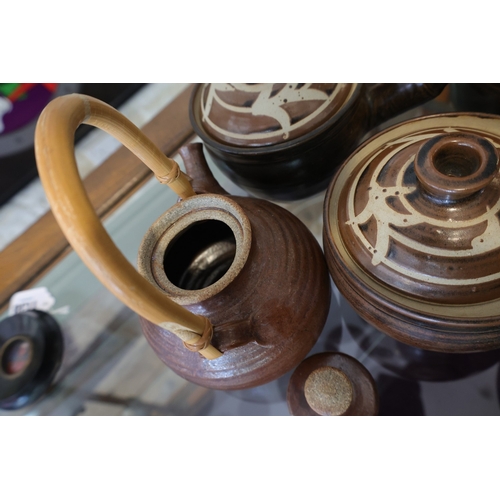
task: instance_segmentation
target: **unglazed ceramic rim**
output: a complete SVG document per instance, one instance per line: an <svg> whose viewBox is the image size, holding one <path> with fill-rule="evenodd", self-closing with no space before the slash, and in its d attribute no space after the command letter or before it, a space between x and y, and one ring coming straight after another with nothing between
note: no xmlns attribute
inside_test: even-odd
<svg viewBox="0 0 500 500"><path fill-rule="evenodd" d="M423 129L424 122L427 128L445 126L447 121L459 118L462 129L472 126L472 122L483 120L490 120L500 127L500 119L498 115L479 113L446 113L426 116L400 123L377 134L356 149L340 168L330 184L325 197L324 208L324 235L340 262L329 263L330 270L334 266L349 284L368 288L369 292L380 304L372 303L373 307L382 310L381 305L385 309L394 310L402 307L407 313L405 320L409 322L417 321L422 317L433 323L441 318L454 324L459 324L476 319L486 321L500 318L500 298L488 301L469 304L442 304L398 293L394 288L369 275L358 264L348 251L341 237L338 218L338 204L332 200L339 200L339 195L354 169L370 154L388 142Z"/></svg>
<svg viewBox="0 0 500 500"><path fill-rule="evenodd" d="M156 220L146 233L139 248L138 259L138 269L140 274L165 293L177 303L183 305L195 304L214 296L228 286L244 267L250 253L252 234L250 222L240 206L232 200L222 195L208 194L203 194L188 198L175 205ZM233 261L226 273L217 281L210 286L197 290L184 290L174 285L167 277L165 273L155 272L152 268L152 262L158 261L163 263L163 257L169 244L180 234L196 222L215 220L223 222L231 229L236 241L236 249Z"/></svg>
<svg viewBox="0 0 500 500"><path fill-rule="evenodd" d="M205 131L198 118L199 112L195 112L195 105L199 111L202 107L198 105L204 83L200 83L195 86L192 92L189 105L189 115L192 126L196 134L209 146L217 150L227 153L245 156L254 156L286 150L307 142L319 136L327 130L331 128L350 110L352 106L357 100L362 90L363 84L354 84L354 89L346 101L337 113L313 130L304 135L291 140L272 145L251 147L239 146L231 146L216 140Z"/></svg>
<svg viewBox="0 0 500 500"><path fill-rule="evenodd" d="M295 369L290 378L287 389L287 404L289 411L292 415L313 416L321 416L309 404L305 396L305 384L309 376L317 369L327 367L336 369L344 375L351 384L352 394L352 401L348 407L342 415L346 416L359 414L366 415L377 415L379 410L379 400L376 383L371 373L362 363L352 356L344 353L332 351L326 351L311 355L302 361ZM359 413L359 405L364 411Z"/></svg>

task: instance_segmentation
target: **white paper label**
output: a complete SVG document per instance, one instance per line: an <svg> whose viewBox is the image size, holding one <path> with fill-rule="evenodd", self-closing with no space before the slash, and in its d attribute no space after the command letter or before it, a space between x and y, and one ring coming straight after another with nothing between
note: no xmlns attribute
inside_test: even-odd
<svg viewBox="0 0 500 500"><path fill-rule="evenodd" d="M9 306L9 316L23 312L35 309L43 311L48 311L54 305L56 301L46 287L40 287L15 293L11 298Z"/></svg>

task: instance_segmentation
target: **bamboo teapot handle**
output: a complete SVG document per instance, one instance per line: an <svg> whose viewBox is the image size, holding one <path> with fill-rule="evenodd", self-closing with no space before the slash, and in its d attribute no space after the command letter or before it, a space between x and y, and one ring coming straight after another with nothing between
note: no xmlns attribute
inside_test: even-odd
<svg viewBox="0 0 500 500"><path fill-rule="evenodd" d="M161 291L141 276L123 255L113 242L95 212L85 190L78 171L74 151L74 134L79 124L88 124L104 130L117 139L153 171L159 181L168 185L183 199L195 195L188 178L179 168L175 161L167 157L131 122L114 108L99 100L85 95L72 94L56 98L49 103L40 115L35 132L35 155L41 181L55 217L70 244L90 270L116 297L142 317L159 326L169 323L177 323L182 326L176 333L190 350L197 350L208 359L215 359L222 354L209 343L212 326L207 318L193 314L171 300Z"/></svg>

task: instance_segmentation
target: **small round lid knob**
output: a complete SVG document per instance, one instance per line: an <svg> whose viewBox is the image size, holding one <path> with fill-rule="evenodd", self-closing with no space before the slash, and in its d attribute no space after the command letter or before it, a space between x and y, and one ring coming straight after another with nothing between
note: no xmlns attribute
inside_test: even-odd
<svg viewBox="0 0 500 500"><path fill-rule="evenodd" d="M371 375L360 362L348 355L335 352L324 352L310 357L303 361L294 372L288 385L287 398L289 410L292 415L327 416L374 415L378 414L378 397L375 383Z"/></svg>
<svg viewBox="0 0 500 500"><path fill-rule="evenodd" d="M498 172L498 154L491 142L475 134L459 133L451 133L444 135L438 135L427 141L420 147L415 160L415 173L420 183L427 192L441 200L457 200L465 198L484 189L495 177Z"/></svg>
<svg viewBox="0 0 500 500"><path fill-rule="evenodd" d="M352 403L353 395L353 389L350 381L345 374L338 369L326 366L314 370L308 377L305 382L304 393L306 400L311 408L321 415L339 416L344 414Z"/></svg>

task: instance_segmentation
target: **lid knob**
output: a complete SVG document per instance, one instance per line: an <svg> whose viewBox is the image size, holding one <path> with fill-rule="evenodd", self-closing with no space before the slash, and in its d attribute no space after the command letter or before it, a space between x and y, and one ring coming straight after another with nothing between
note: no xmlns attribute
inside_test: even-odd
<svg viewBox="0 0 500 500"><path fill-rule="evenodd" d="M337 352L323 352L311 356L302 361L295 370L290 379L287 391L287 402L291 414L298 416L335 416L376 415L378 411L378 396L375 382L367 369L356 359L346 354Z"/></svg>
<svg viewBox="0 0 500 500"><path fill-rule="evenodd" d="M440 200L447 201L454 201L468 197L482 190L490 183L497 173L498 169L498 155L496 149L488 140L473 134L459 133L450 133L443 135L438 135L427 141L420 147L415 159L415 173L422 187L430 194Z"/></svg>
<svg viewBox="0 0 500 500"><path fill-rule="evenodd" d="M313 371L308 377L305 382L304 389L305 398L310 407L320 415L335 416L343 415L348 409L351 404L353 397L353 390L352 385L348 377L341 371L333 367L325 366Z"/></svg>

